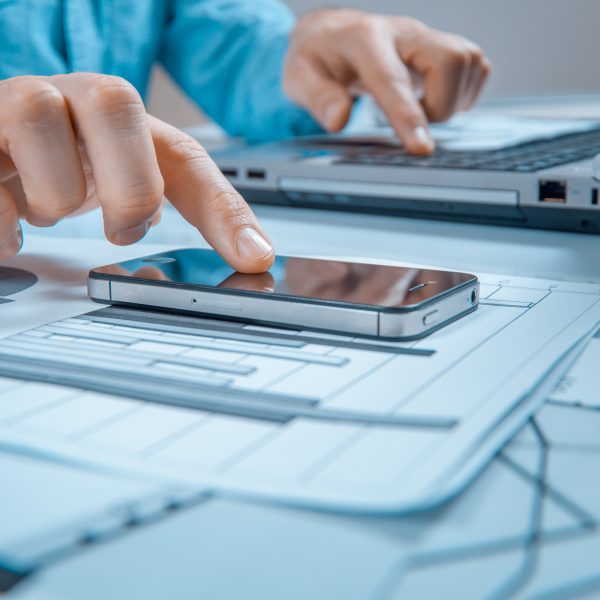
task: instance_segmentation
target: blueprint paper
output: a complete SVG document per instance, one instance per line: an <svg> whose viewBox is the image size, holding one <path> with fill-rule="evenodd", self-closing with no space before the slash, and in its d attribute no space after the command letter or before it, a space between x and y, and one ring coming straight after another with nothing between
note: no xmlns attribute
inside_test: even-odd
<svg viewBox="0 0 600 600"><path fill-rule="evenodd" d="M439 503L458 493L539 405L536 390L561 376L565 357L600 321L600 285L481 275L481 306L477 312L418 342L369 344L361 340L306 331L287 331L199 319L98 313L50 323L7 339L0 346L5 362L17 358L38 383L20 383L11 379L13 364L3 370L0 412L0 442L4 447L146 476L156 480L206 485L224 493L265 498L291 504L360 511L415 511Z"/></svg>
<svg viewBox="0 0 600 600"><path fill-rule="evenodd" d="M318 587L310 590L313 598L331 598L343 593L348 598L387 600L398 598L447 598L449 589L464 599L551 598L597 597L600 592L600 482L600 412L572 403L557 403L551 398L462 494L445 506L412 516L362 517L328 515L319 521L313 511L254 508L215 499L161 522L159 527L147 527L74 554L39 573L8 596L28 600L51 597L70 600L84 596L90 600L106 597L102 584L110 573L115 586L114 597L160 598L164 582L175 581L194 598L201 592L234 598L260 590L262 598L302 597L313 579L303 567L315 560L320 573ZM212 574L222 569L236 569L238 554L230 548L240 549L240 567L247 574L223 588ZM270 552L244 551L245 544L255 544L250 528L259 526L259 538L270 540ZM285 542L293 541L293 562L271 535L285 531ZM224 547L221 531L231 532L232 519L240 536ZM184 557L204 557L190 569ZM586 362L586 350L568 378ZM206 535L207 526L215 530L215 538ZM342 566L338 559L343 550L345 558Z"/></svg>
<svg viewBox="0 0 600 600"><path fill-rule="evenodd" d="M23 252L11 259L0 261L0 338L38 325L93 309L96 305L88 299L85 287L87 272L103 261L112 262L126 260L147 251L151 253L166 249L159 246L142 246L117 247L104 240L67 239L31 235L27 237Z"/></svg>

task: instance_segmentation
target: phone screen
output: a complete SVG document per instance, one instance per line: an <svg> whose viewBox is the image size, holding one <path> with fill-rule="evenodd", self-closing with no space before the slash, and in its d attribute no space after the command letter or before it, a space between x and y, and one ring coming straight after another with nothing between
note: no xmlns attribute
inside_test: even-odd
<svg viewBox="0 0 600 600"><path fill-rule="evenodd" d="M95 272L116 276L120 279L146 280L225 290L234 290L256 294L266 294L383 307L406 307L422 303L461 285L474 282L475 276L466 273L450 272L406 267L365 264L339 261L278 256L269 272L258 274L243 274L236 272L214 251L201 249L183 249L95 269Z"/></svg>

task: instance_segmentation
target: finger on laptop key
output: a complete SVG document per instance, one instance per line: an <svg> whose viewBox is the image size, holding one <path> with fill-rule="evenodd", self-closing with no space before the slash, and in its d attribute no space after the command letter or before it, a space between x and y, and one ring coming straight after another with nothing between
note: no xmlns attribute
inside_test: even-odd
<svg viewBox="0 0 600 600"><path fill-rule="evenodd" d="M236 270L245 273L259 273L270 269L274 259L274 249L249 206L226 179L201 145L185 133L155 118L150 117L151 128L158 161L165 183L165 195L186 220L196 227L212 247Z"/></svg>
<svg viewBox="0 0 600 600"><path fill-rule="evenodd" d="M389 36L377 36L373 32L373 39L364 47L356 50L355 60L361 81L368 92L371 93L383 111L408 151L415 154L429 155L434 151L435 144L429 130L427 118L416 96L408 69L400 58Z"/></svg>

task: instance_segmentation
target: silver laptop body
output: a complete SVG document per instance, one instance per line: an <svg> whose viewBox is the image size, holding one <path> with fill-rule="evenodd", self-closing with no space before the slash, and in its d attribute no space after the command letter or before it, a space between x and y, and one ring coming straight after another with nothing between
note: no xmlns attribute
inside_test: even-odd
<svg viewBox="0 0 600 600"><path fill-rule="evenodd" d="M592 160L600 151L600 122L577 120L564 121L475 115L458 117L448 124L433 129L438 141L438 148L432 157L417 157L406 154L388 131L383 130L337 135L308 137L254 146L226 149L213 155L222 171L249 201L256 203L350 211L598 233L600 229L599 182L592 177Z"/></svg>

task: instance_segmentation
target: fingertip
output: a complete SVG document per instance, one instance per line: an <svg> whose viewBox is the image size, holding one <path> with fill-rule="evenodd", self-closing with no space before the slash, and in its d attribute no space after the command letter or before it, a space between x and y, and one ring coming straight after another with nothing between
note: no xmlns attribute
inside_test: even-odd
<svg viewBox="0 0 600 600"><path fill-rule="evenodd" d="M320 119L325 129L330 132L338 132L347 124L351 112L352 104L347 98L339 98L329 102L324 108L322 118Z"/></svg>
<svg viewBox="0 0 600 600"><path fill-rule="evenodd" d="M262 233L252 226L242 227L238 233L236 239L237 260L233 266L240 272L245 273L261 273L266 271L272 266L275 256L273 245Z"/></svg>
<svg viewBox="0 0 600 600"><path fill-rule="evenodd" d="M151 223L149 221L124 230L110 231L105 231L105 235L110 242L116 245L123 246L134 244L144 238L150 227Z"/></svg>
<svg viewBox="0 0 600 600"><path fill-rule="evenodd" d="M428 156L434 152L435 148L435 143L428 128L422 125L419 125L406 135L405 139L403 140L407 151L412 154Z"/></svg>
<svg viewBox="0 0 600 600"><path fill-rule="evenodd" d="M18 253L22 250L24 243L24 237L22 227L20 221L17 221L16 242L18 246L17 253Z"/></svg>
<svg viewBox="0 0 600 600"><path fill-rule="evenodd" d="M0 245L0 259L5 259L13 257L20 252L23 246L23 235L21 225L18 220L17 223L14 235L12 239L4 240Z"/></svg>
<svg viewBox="0 0 600 600"><path fill-rule="evenodd" d="M246 263L242 265L237 269L240 273L251 274L259 274L266 273L273 266L275 258L275 253L273 250L270 254L260 259L256 260L251 263Z"/></svg>

